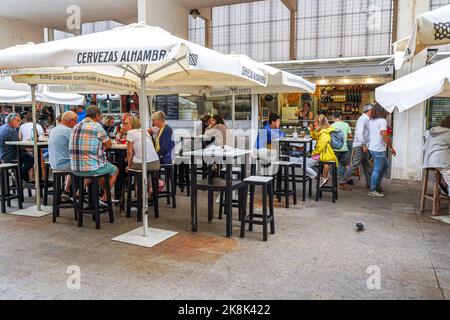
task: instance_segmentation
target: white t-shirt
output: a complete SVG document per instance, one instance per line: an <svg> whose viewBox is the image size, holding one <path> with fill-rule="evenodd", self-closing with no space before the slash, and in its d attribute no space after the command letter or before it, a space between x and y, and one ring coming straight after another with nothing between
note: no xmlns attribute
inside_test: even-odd
<svg viewBox="0 0 450 320"><path fill-rule="evenodd" d="M127 141L133 142L133 150L134 152L133 163L142 163L142 131L139 129L134 129L127 132ZM146 146L146 163L151 162L159 160L159 157L155 149L151 137L147 132L146 137L147 137Z"/></svg>
<svg viewBox="0 0 450 320"><path fill-rule="evenodd" d="M386 119L382 118L377 118L379 119L370 120L369 125L370 138L369 145L369 149L370 151L381 152L386 152L387 150L387 146L381 133L381 131L386 131L387 129L387 123Z"/></svg>
<svg viewBox="0 0 450 320"><path fill-rule="evenodd" d="M33 128L33 124L31 121L20 126L19 131L22 137L22 141L26 141L31 140L31 135ZM38 135L41 136L43 135L44 131L41 125L39 124L36 125L37 129Z"/></svg>

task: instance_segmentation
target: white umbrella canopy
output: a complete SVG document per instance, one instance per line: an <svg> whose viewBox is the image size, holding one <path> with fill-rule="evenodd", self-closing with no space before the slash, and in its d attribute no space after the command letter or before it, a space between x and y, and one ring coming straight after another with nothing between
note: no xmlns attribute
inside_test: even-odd
<svg viewBox="0 0 450 320"><path fill-rule="evenodd" d="M450 97L450 58L448 58L416 71L380 87L376 88L375 94L376 96L376 101L388 111L393 112L396 106L400 113L434 96Z"/></svg>
<svg viewBox="0 0 450 320"><path fill-rule="evenodd" d="M146 65L145 74L147 84L158 86L202 85L266 85L267 79L265 72L244 64L237 60L222 54L177 37L158 27L154 27L139 23L113 29L107 31L38 44L31 43L12 47L0 51L0 69L40 68L77 66L81 72L84 66L116 66L120 68L109 68L105 73L111 76L125 77L139 83L140 66Z"/></svg>
<svg viewBox="0 0 450 320"><path fill-rule="evenodd" d="M0 103L21 104L21 103L25 104L30 102L31 100L31 93L26 91L10 90L0 89Z"/></svg>
<svg viewBox="0 0 450 320"><path fill-rule="evenodd" d="M448 44L450 43L450 27L449 23L450 19L450 5L446 5L438 9L430 11L416 17L414 26L410 36L397 41L394 45L395 59L395 66L396 70L400 70L404 63L412 58L423 50L430 46L436 46Z"/></svg>
<svg viewBox="0 0 450 320"><path fill-rule="evenodd" d="M84 105L85 101L85 97L82 95L71 93L54 93L46 91L44 87L44 91L40 93L37 93L36 97L36 101L37 101L45 103L65 105Z"/></svg>
<svg viewBox="0 0 450 320"><path fill-rule="evenodd" d="M108 66L108 76L128 79L141 88L140 101L140 112L142 127L142 142L143 158L145 158L145 146L148 117L148 103L145 90L141 90L149 86L206 86L210 85L233 86L265 86L267 82L267 76L266 72L215 51L208 49L174 36L162 29L139 23L117 28L107 31L38 44L29 44L8 48L0 51L0 69L13 69L16 74L20 73L22 68L58 68L75 67L80 68L79 73L86 67L86 71L103 74L101 70L91 70L100 66ZM148 235L148 227L147 175L143 174L144 236ZM63 77L54 77L49 79L39 76L34 81L41 80L52 83L61 83ZM142 171L146 172L146 162L143 161ZM47 71L40 74L51 74L55 72ZM37 75L39 72L28 72ZM37 145L34 152L37 153Z"/></svg>
<svg viewBox="0 0 450 320"><path fill-rule="evenodd" d="M32 99L29 85L14 82L10 77L0 77L0 102L5 103L13 103L32 104ZM85 100L84 96L77 94L63 93L54 93L48 92L46 86L43 86L36 94L36 101L53 104L76 105L83 105Z"/></svg>

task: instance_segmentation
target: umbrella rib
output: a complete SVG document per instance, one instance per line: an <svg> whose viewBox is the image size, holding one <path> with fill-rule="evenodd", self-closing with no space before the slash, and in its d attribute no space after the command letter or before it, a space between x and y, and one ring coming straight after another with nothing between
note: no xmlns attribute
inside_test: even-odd
<svg viewBox="0 0 450 320"><path fill-rule="evenodd" d="M190 73L181 65L179 61L176 61L176 62L183 70L183 71L189 75Z"/></svg>
<svg viewBox="0 0 450 320"><path fill-rule="evenodd" d="M130 66L128 65L125 66L119 65L117 67L131 73L135 75L136 75L140 74Z"/></svg>
<svg viewBox="0 0 450 320"><path fill-rule="evenodd" d="M171 61L164 65L156 69L151 72L146 74L146 76L149 76L158 72L170 66L175 63L179 64L183 69L184 71L184 69L179 63L179 61L184 60L182 59L186 58L186 55L183 55L182 57L175 59L175 58ZM185 71L187 72L186 69Z"/></svg>

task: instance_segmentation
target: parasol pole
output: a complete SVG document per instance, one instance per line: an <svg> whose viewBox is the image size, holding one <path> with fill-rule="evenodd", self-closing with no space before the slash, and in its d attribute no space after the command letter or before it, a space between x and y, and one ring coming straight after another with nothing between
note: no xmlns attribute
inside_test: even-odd
<svg viewBox="0 0 450 320"><path fill-rule="evenodd" d="M147 65L141 65L139 77L141 81L140 93L139 100L139 112L141 120L141 128L142 142L141 146L142 150L142 196L143 206L142 204L143 212L143 236L146 237L148 236L148 204L147 189L148 183L147 174L146 151L147 132L148 124L148 101L146 93L146 77L145 73Z"/></svg>
<svg viewBox="0 0 450 320"><path fill-rule="evenodd" d="M38 134L37 129L36 106L36 84L31 84L32 111L33 131L33 145L34 163L35 185L35 193L37 210L39 211L41 210L40 187L39 166L40 166L38 154Z"/></svg>

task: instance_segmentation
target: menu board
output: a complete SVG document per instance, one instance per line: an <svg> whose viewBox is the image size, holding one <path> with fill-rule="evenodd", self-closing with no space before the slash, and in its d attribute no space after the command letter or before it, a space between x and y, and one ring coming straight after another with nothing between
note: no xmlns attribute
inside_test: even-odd
<svg viewBox="0 0 450 320"><path fill-rule="evenodd" d="M169 120L178 120L179 118L179 113L178 96L179 95L176 94L172 95L157 95L156 98L156 110L159 111L163 111L166 115L166 119Z"/></svg>
<svg viewBox="0 0 450 320"><path fill-rule="evenodd" d="M436 97L431 99L429 117L429 128L439 126L442 121L445 117L450 115L450 98L442 98Z"/></svg>

